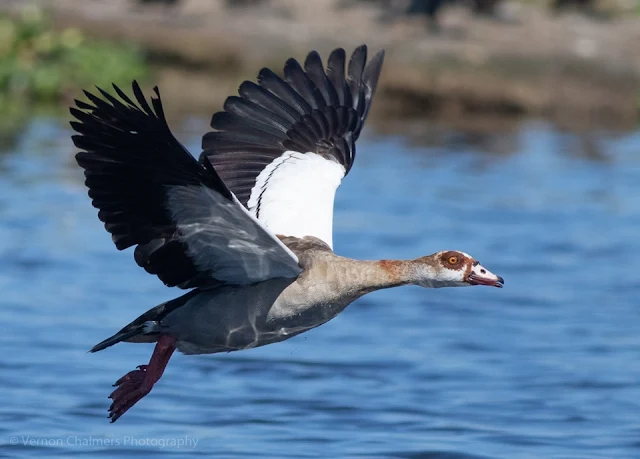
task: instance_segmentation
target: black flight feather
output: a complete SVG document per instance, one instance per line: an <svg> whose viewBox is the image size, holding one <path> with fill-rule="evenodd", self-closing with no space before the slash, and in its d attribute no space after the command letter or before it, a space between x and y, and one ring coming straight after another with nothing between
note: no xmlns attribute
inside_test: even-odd
<svg viewBox="0 0 640 459"><path fill-rule="evenodd" d="M76 101L76 107L69 108L75 120L70 124L78 134L72 137L74 144L81 150L76 156L77 163L84 169L85 179L93 205L99 209L98 216L120 251L137 245L134 255L136 262L148 272L157 275L166 285L187 288L207 286L215 281L215 273L199 271L189 256L186 245L179 239L177 224L167 208L167 191L173 186L202 186L210 188L230 201L234 197L207 161L200 163L178 142L170 131L165 118L158 89L149 105L136 81L132 86L135 102L114 84L114 89L120 100L99 88L102 98L85 91L85 95L91 103Z"/></svg>
<svg viewBox="0 0 640 459"><path fill-rule="evenodd" d="M223 111L213 116L211 126L215 130L203 135L201 161L209 160L220 177L243 205L247 206L258 176L266 167L288 150L304 153L313 152L344 165L346 173L352 167L355 157L355 145L370 109L383 63L384 52L380 51L367 62L367 46L363 45L355 49L347 66L345 50L339 48L330 53L325 70L318 52L313 51L308 54L302 67L296 59L288 59L284 67L284 80L266 67L258 73L257 84L246 80L241 84L237 96L228 97Z"/></svg>

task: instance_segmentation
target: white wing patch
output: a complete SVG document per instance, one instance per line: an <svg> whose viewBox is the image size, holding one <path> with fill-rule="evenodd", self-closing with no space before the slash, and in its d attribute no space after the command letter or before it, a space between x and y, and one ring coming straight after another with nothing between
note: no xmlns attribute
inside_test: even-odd
<svg viewBox="0 0 640 459"><path fill-rule="evenodd" d="M345 174L345 168L341 164L312 152L303 153L292 151L286 151L261 171L257 178L247 204L250 212L255 215L272 233L296 237L315 236L332 247L333 217L333 210L335 193Z"/></svg>
<svg viewBox="0 0 640 459"><path fill-rule="evenodd" d="M278 277L296 277L302 271L299 265L297 256L292 252L239 203L235 197L233 202L205 186L169 186L167 192L167 205L181 235L180 239L187 245L189 256L201 271L213 270L216 279L236 284L247 284Z"/></svg>

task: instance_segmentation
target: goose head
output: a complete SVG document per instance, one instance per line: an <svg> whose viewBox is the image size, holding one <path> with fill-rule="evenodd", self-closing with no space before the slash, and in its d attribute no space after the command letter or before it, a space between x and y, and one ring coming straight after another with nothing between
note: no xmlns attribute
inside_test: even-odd
<svg viewBox="0 0 640 459"><path fill-rule="evenodd" d="M414 260L415 265L417 268L417 278L415 283L420 286L433 288L484 285L502 288L504 283L503 278L494 274L483 266L471 256L463 252L457 251L441 251L434 254Z"/></svg>

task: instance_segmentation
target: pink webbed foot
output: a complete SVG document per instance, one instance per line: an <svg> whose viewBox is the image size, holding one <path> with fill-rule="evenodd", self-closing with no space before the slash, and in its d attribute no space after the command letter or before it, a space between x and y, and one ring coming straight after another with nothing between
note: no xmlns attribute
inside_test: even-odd
<svg viewBox="0 0 640 459"><path fill-rule="evenodd" d="M154 385L161 377L175 348L176 338L164 335L159 338L152 356L148 365L139 365L136 370L131 371L118 380L114 385L117 387L109 396L113 401L109 409L109 418L114 422L141 399L150 392Z"/></svg>
<svg viewBox="0 0 640 459"><path fill-rule="evenodd" d="M126 383L131 383L140 380L140 378L144 376L149 365L139 365L136 370L131 371L122 377L117 381L113 385L114 387L122 385Z"/></svg>

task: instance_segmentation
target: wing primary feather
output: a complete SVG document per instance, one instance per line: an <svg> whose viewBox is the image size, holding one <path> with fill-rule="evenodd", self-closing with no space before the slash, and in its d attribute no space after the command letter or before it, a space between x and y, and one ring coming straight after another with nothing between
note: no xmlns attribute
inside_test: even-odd
<svg viewBox="0 0 640 459"><path fill-rule="evenodd" d="M363 76L363 81L366 88L366 102L364 110L360 115L360 119L362 120L358 129L354 130L354 135L356 139L358 137L370 110L374 96L376 91L384 60L385 53L384 50L379 50L368 63L365 68Z"/></svg>
<svg viewBox="0 0 640 459"><path fill-rule="evenodd" d="M244 81L239 88L239 96L251 103L261 106L291 123L295 123L298 119L301 113L268 90L250 81Z"/></svg>
<svg viewBox="0 0 640 459"><path fill-rule="evenodd" d="M324 100L324 105L339 105L339 99L335 89L325 73L320 55L315 51L311 51L308 55L304 63L305 69L308 75L322 95Z"/></svg>
<svg viewBox="0 0 640 459"><path fill-rule="evenodd" d="M86 110L91 110L95 109L95 107L83 101L76 99L74 99L74 102L79 109Z"/></svg>
<svg viewBox="0 0 640 459"><path fill-rule="evenodd" d="M167 124L165 116L163 107L160 100L160 95L159 90L156 85L153 89L156 96L151 98L152 103L156 116L161 123L165 126L168 131L169 129L168 124Z"/></svg>
<svg viewBox="0 0 640 459"><path fill-rule="evenodd" d="M326 104L323 95L317 88L314 82L310 79L308 75L302 68L297 60L290 58L285 64L284 71L285 79L292 87L295 90L308 102L312 110L318 109L324 107Z"/></svg>
<svg viewBox="0 0 640 459"><path fill-rule="evenodd" d="M268 68L263 68L258 75L258 80L259 84L279 97L289 105L293 107L298 111L298 115L310 114L312 110L310 104L306 101L285 81Z"/></svg>
<svg viewBox="0 0 640 459"><path fill-rule="evenodd" d="M147 115L152 116L154 115L152 110L147 101L137 81L135 79L132 84L132 88L136 99L143 110Z"/></svg>
<svg viewBox="0 0 640 459"><path fill-rule="evenodd" d="M286 119L277 114L250 101L237 96L229 96L224 104L224 110L241 117L249 119L254 119L261 124L266 125L282 133L286 133L289 123Z"/></svg>
<svg viewBox="0 0 640 459"><path fill-rule="evenodd" d="M364 44L355 49L349 61L347 81L349 86L352 99L352 106L359 114L363 112L365 100L364 99L364 90L362 82L362 76L364 72L367 56L367 48Z"/></svg>
<svg viewBox="0 0 640 459"><path fill-rule="evenodd" d="M214 129L218 129L222 131L231 131L263 139L264 143L274 143L279 144L288 137L286 133L276 129L271 126L252 119L248 119L236 114L227 111L215 113L212 118L211 125Z"/></svg>
<svg viewBox="0 0 640 459"><path fill-rule="evenodd" d="M121 105L121 102L119 101L107 92L99 87L96 86L97 90L100 92L102 96L110 102L113 107L117 108L120 103Z"/></svg>
<svg viewBox="0 0 640 459"><path fill-rule="evenodd" d="M215 153L217 146L222 145L228 148L232 145L236 145L241 150L243 146L248 145L268 147L277 147L277 145L269 144L265 142L265 138L261 136L251 135L243 132L225 131L212 131L205 134L202 141L202 148L205 150L211 150L210 154Z"/></svg>
<svg viewBox="0 0 640 459"><path fill-rule="evenodd" d="M336 48L329 56L326 75L331 82L337 94L338 102L337 104L331 104L341 106L347 104L347 88L345 78L345 69L346 55L345 50L341 48Z"/></svg>
<svg viewBox="0 0 640 459"><path fill-rule="evenodd" d="M327 120L324 116L323 111L317 110L313 112L311 116L319 128L320 130L320 134L319 139L326 139L330 138L330 129L329 124Z"/></svg>
<svg viewBox="0 0 640 459"><path fill-rule="evenodd" d="M118 96L119 97L127 103L130 107L130 108L135 109L137 108L134 102L128 97L126 93L119 88L116 84L112 84L113 89L114 89Z"/></svg>
<svg viewBox="0 0 640 459"><path fill-rule="evenodd" d="M99 118L100 122L104 124L109 124L111 118L117 118L119 114L117 108L105 102L93 94L85 90L84 91L85 96L94 104L92 111L101 111L106 113L101 117ZM110 118L103 116L108 114Z"/></svg>

